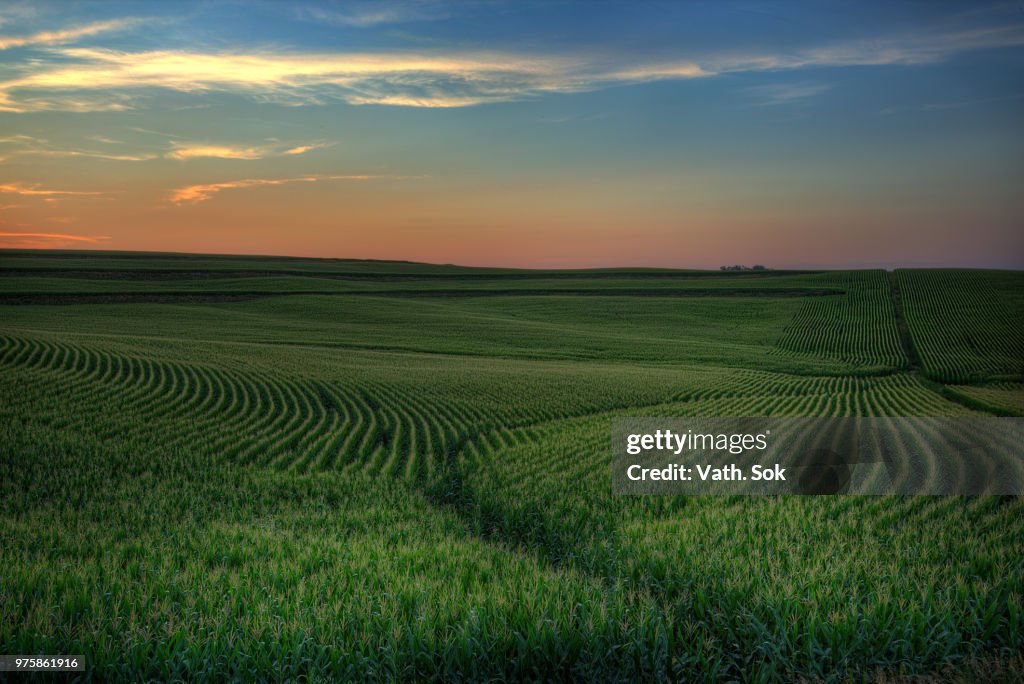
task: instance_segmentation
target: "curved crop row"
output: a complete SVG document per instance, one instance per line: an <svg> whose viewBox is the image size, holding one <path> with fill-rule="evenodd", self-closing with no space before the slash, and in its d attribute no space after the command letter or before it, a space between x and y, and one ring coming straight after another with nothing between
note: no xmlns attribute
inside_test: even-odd
<svg viewBox="0 0 1024 684"><path fill-rule="evenodd" d="M0 372L7 374L16 389L18 409L57 428L87 429L107 439L142 429L157 433L169 449L199 451L221 460L281 469L316 470L339 468L381 473L412 480L432 479L445 471L449 457L474 436L489 435L482 444L508 445L518 439L519 430L533 425L628 406L651 405L671 400L673 388L690 385L692 392L728 391L736 371L675 373L676 381L663 370L612 369L581 380L571 366L551 372L513 373L500 368L478 378L461 371L455 363L420 377L397 378L394 374L365 368L347 378L312 378L262 367L234 368L215 360L194 359L177 351L139 353L117 345L5 335L0 336ZM58 405L52 401L56 392L62 397Z"/></svg>

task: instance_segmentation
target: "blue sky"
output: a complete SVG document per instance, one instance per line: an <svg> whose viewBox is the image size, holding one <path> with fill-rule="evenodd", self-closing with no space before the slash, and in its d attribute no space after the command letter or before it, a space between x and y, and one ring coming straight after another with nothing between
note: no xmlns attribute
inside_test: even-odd
<svg viewBox="0 0 1024 684"><path fill-rule="evenodd" d="M649 265L691 267L755 261L777 266L868 266L925 265L1024 266L1022 179L1024 168L1024 6L1019 3L797 3L345 2L333 3L5 3L0 14L0 246L168 250L385 258L519 266Z"/></svg>

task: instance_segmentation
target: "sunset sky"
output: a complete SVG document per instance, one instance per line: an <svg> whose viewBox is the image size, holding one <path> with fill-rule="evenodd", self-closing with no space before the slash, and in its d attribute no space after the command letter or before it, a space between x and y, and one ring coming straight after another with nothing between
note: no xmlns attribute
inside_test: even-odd
<svg viewBox="0 0 1024 684"><path fill-rule="evenodd" d="M1024 258L1024 3L1011 3L483 2L246 2L0 3L0 246L275 254L531 267L652 266L693 267L762 263L775 267L960 265L1022 268Z"/></svg>

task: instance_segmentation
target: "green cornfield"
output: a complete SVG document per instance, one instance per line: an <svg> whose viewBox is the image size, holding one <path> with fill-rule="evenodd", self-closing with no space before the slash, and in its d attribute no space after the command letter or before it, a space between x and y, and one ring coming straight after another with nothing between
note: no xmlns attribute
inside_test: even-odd
<svg viewBox="0 0 1024 684"><path fill-rule="evenodd" d="M337 680L894 681L909 678L1010 681L1024 677L1024 500L1018 497L613 497L609 427L616 416L1024 416L1024 273L973 270L723 273L660 270L522 271L360 261L25 251L0 253L0 653L85 655L84 680Z"/></svg>

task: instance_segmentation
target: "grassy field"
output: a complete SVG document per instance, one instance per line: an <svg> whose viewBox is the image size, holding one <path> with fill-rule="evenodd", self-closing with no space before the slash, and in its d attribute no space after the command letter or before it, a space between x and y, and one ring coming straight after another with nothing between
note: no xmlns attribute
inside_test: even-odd
<svg viewBox="0 0 1024 684"><path fill-rule="evenodd" d="M566 678L594 680L889 681L917 674L966 681L1024 678L1024 502L1021 498L717 497L612 497L609 446L611 418L626 415L912 416L1024 414L1024 273L968 270L738 273L627 269L573 272L478 269L390 262L100 253L0 252L0 653L85 653L91 679L249 679L270 671L283 680Z"/></svg>

